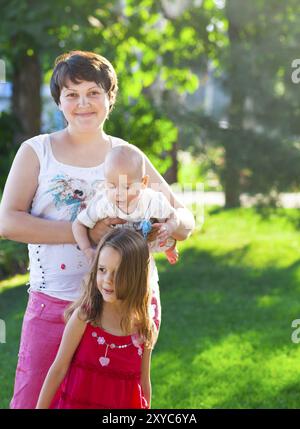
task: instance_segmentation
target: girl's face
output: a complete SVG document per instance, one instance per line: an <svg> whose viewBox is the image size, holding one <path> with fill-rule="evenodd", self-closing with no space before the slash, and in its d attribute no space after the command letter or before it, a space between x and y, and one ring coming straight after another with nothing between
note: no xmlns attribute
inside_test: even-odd
<svg viewBox="0 0 300 429"><path fill-rule="evenodd" d="M97 276L96 278L98 290L99 290L103 298L104 302L112 304L117 304L122 302L116 298L115 283L115 275L121 261L121 257L118 251L108 246L104 246L100 252L98 263Z"/></svg>
<svg viewBox="0 0 300 429"><path fill-rule="evenodd" d="M70 80L67 81L67 86L62 88L59 108L63 113L70 127L74 128L80 132L92 132L98 129L102 126L109 113L109 98L106 92L98 85L95 82L83 81L77 85Z"/></svg>

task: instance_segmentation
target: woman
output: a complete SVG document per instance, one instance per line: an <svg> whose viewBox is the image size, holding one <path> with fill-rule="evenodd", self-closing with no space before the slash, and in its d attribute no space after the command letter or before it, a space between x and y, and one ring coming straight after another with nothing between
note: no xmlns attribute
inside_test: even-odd
<svg viewBox="0 0 300 429"><path fill-rule="evenodd" d="M117 92L117 78L113 67L108 60L101 56L90 52L73 51L57 58L50 85L52 95L59 108L63 113L67 122L66 128L51 134L40 135L26 141L22 144L15 158L8 177L0 207L0 235L11 240L29 243L30 275L29 301L24 317L14 391L11 408L35 408L43 381L56 355L64 329L63 312L68 305L79 297L81 278L87 273L88 268L84 255L76 246L71 227L72 222L93 196L103 174L103 163L111 148L126 142L118 138L107 135L103 129L104 123L113 107ZM168 185L145 156L146 172L150 179L150 186L161 190L176 210L181 224L172 236L178 240L184 240L189 236L194 226L193 216L177 199ZM124 223L119 219L106 218L98 223L91 232L91 238L96 244L113 224ZM153 268L152 287L156 289L156 298L159 302L158 278Z"/></svg>

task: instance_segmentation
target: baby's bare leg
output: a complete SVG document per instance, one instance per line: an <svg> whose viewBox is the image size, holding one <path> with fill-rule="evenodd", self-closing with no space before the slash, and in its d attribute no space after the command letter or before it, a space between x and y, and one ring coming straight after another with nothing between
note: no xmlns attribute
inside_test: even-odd
<svg viewBox="0 0 300 429"><path fill-rule="evenodd" d="M165 251L165 253L170 264L174 264L178 261L179 255L179 254L178 250L176 246L173 247Z"/></svg>

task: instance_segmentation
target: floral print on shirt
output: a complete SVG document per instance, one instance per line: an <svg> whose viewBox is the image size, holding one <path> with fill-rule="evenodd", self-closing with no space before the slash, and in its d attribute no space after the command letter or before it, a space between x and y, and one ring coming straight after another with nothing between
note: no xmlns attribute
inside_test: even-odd
<svg viewBox="0 0 300 429"><path fill-rule="evenodd" d="M59 210L67 208L69 213L69 220L73 222L81 210L85 209L88 202L95 194L99 185L104 182L100 180L96 180L91 184L82 179L75 179L65 174L58 174L50 180L50 186L47 192L51 194L56 208Z"/></svg>

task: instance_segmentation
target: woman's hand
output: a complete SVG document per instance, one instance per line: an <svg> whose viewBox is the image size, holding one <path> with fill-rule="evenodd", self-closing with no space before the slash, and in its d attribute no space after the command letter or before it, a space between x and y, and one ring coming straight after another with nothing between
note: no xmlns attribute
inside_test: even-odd
<svg viewBox="0 0 300 429"><path fill-rule="evenodd" d="M89 237L92 242L96 245L97 245L103 236L107 233L113 229L113 225L126 223L126 221L119 218L110 218L106 217L108 218L102 219L103 220L97 222L93 229L89 229L88 232Z"/></svg>
<svg viewBox="0 0 300 429"><path fill-rule="evenodd" d="M151 226L154 228L158 231L157 234L156 238L157 238L160 244L160 246L163 246L169 237L171 237L174 232L178 227L178 221L175 219L170 219L165 222L159 223L155 223Z"/></svg>
<svg viewBox="0 0 300 429"><path fill-rule="evenodd" d="M157 238L159 231L159 226L153 226L157 224L152 224L152 228L150 232L148 233L147 237L147 241L150 242L155 241Z"/></svg>

